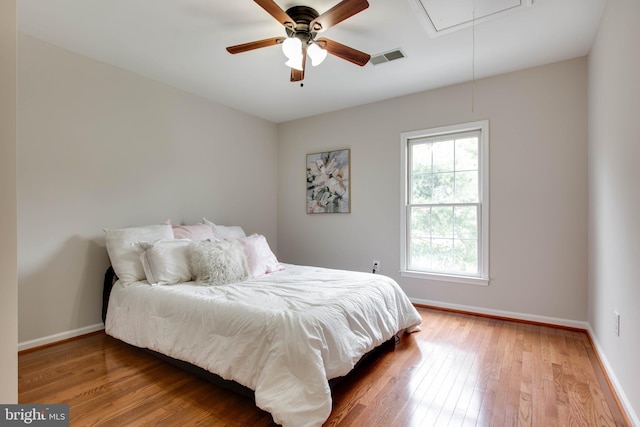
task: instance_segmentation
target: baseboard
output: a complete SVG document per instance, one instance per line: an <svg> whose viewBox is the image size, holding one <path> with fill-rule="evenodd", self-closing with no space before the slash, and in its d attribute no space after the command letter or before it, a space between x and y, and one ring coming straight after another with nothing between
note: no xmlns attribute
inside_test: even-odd
<svg viewBox="0 0 640 427"><path fill-rule="evenodd" d="M22 351L41 346L76 337L98 331L104 329L104 323L100 323L81 328L52 335L36 339L18 343L18 351Z"/></svg>
<svg viewBox="0 0 640 427"><path fill-rule="evenodd" d="M611 385L615 391L620 405L625 412L632 426L636 427L640 427L640 419L633 409L633 407L626 395L611 366L608 361L602 348L593 330L589 326L588 330L589 336L602 366Z"/></svg>
<svg viewBox="0 0 640 427"><path fill-rule="evenodd" d="M429 300L410 298L414 304L471 313L513 320L519 320L536 323L578 329L588 331L590 325L585 321L580 321L558 318L507 311L482 308L483 307L461 305Z"/></svg>

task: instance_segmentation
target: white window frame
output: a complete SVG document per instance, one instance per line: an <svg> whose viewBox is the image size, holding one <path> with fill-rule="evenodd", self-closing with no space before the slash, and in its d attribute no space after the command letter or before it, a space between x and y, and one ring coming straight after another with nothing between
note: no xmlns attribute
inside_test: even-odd
<svg viewBox="0 0 640 427"><path fill-rule="evenodd" d="M422 130L401 133L401 249L401 265L400 270L401 276L430 280L452 282L464 284L488 285L490 280L489 271L489 120L473 122ZM410 211L409 206L409 145L412 140L426 138L431 138L451 134L455 134L470 131L480 131L479 152L479 190L480 218L478 219L479 271L477 275L448 274L411 270L407 268L408 259L409 227L408 229Z"/></svg>

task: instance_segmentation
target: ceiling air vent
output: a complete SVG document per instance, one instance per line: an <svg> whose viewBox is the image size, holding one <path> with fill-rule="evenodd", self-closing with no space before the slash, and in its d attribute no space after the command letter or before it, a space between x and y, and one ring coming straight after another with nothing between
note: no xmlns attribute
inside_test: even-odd
<svg viewBox="0 0 640 427"><path fill-rule="evenodd" d="M376 65L384 63L403 58L405 57L404 53L399 49L391 51L372 56L369 61L374 65Z"/></svg>

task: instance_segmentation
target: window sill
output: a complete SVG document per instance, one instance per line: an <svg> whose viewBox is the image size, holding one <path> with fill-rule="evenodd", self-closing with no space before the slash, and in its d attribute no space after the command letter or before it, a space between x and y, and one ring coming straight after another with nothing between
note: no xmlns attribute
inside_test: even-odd
<svg viewBox="0 0 640 427"><path fill-rule="evenodd" d="M488 286L490 280L487 278L464 276L460 276L421 272L417 271L401 270L400 273L402 277L406 277L426 280L444 282L452 282L460 284L466 284L484 286Z"/></svg>

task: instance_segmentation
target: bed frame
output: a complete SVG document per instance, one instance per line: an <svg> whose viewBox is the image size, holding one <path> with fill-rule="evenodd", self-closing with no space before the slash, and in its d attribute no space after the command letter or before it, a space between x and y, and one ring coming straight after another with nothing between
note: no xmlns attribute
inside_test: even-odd
<svg viewBox="0 0 640 427"><path fill-rule="evenodd" d="M152 350L131 346L145 351L176 367L206 380L214 384L255 400L255 395L253 390L234 381L225 379L196 365L174 358ZM364 355L356 364L353 370L343 377L339 377L329 380L329 384L332 389L344 379L349 377L365 363L373 360L384 352L393 350L399 341L399 332L396 335ZM106 318L110 294L113 286L118 279L113 269L110 265L105 273L103 291L102 320L106 323Z"/></svg>

